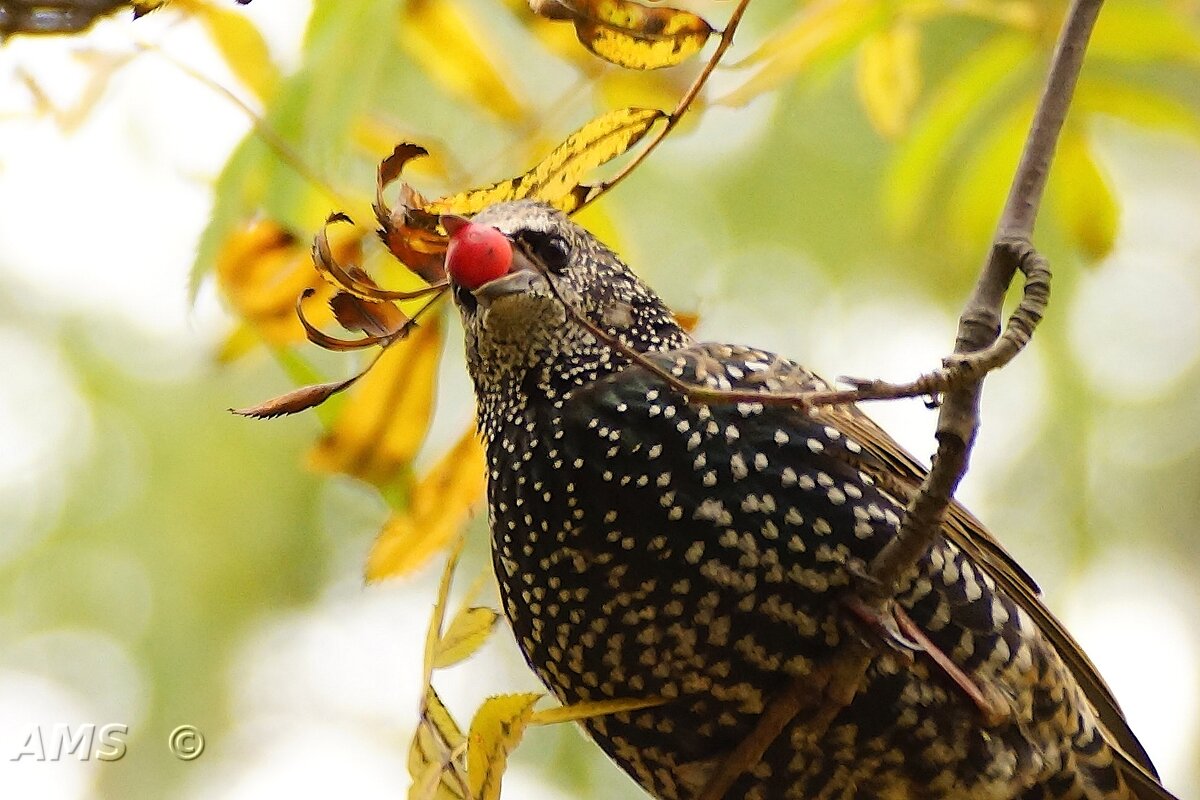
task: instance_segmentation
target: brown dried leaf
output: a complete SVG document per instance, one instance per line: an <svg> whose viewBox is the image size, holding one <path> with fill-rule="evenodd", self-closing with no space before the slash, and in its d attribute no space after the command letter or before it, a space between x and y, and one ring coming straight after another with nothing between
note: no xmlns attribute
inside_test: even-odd
<svg viewBox="0 0 1200 800"><path fill-rule="evenodd" d="M395 146L392 153L381 162L378 169L377 179L379 187L384 187L400 177L405 166L409 161L429 155L428 150L419 144L404 142Z"/></svg>
<svg viewBox="0 0 1200 800"><path fill-rule="evenodd" d="M401 329L408 320L405 314L390 303L370 302L346 292L338 292L329 300L331 309L338 323L348 330L360 331L372 336L384 338L392 336ZM351 268L350 275L365 282L370 280L366 274L357 268Z"/></svg>
<svg viewBox="0 0 1200 800"><path fill-rule="evenodd" d="M340 242L355 234L346 234L344 228L335 228L340 222L353 226L353 221L346 213L336 212L328 216L325 223L314 238L312 249L312 262L319 273L329 284L347 293L371 302L386 302L411 299L429 294L437 290L433 286L411 291L382 290L361 268L353 264L344 267L341 259L335 256L330 244L331 233L336 230L335 240ZM361 258L361 249L355 253Z"/></svg>
<svg viewBox="0 0 1200 800"><path fill-rule="evenodd" d="M296 303L296 315L306 334L309 341L325 349L337 352L343 352L363 349L377 345L387 345L391 343L391 337L384 337L368 336L354 340L343 339L326 334L310 321L305 314L303 308L303 301L311 297L315 291L311 289L306 289Z"/></svg>
<svg viewBox="0 0 1200 800"><path fill-rule="evenodd" d="M427 200L406 183L401 182L399 204L395 209L390 207L384 197L386 188L393 182L399 179L406 164L414 159L427 155L428 151L419 145L401 142L380 165L377 175L376 200L374 205L375 215L380 227L379 236L392 254L409 269L430 283L438 283L446 278L443 263L447 244L444 232L439 229L437 215L426 211Z"/></svg>
<svg viewBox="0 0 1200 800"><path fill-rule="evenodd" d="M471 724L468 736L467 761L468 787L472 800L499 800L502 779L509 755L519 742L532 715L532 707L542 695L538 693L518 693L491 697L477 710Z"/></svg>
<svg viewBox="0 0 1200 800"><path fill-rule="evenodd" d="M307 386L299 388L255 406L241 409L229 409L233 414L259 419L267 419L297 413L319 405L335 394L349 387L361 377L363 372L346 380Z"/></svg>

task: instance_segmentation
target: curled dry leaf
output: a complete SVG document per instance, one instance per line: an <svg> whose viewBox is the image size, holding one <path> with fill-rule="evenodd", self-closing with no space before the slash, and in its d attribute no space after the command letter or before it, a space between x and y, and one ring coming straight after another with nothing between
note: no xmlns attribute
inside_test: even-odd
<svg viewBox="0 0 1200 800"><path fill-rule="evenodd" d="M296 307L296 314L310 342L328 350L339 352L358 350L377 345L387 345L405 333L406 329L402 326L393 334L386 336L368 336L355 340L341 339L325 333L318 328L308 319L303 310L303 301L313 295L313 290L307 288L297 300Z"/></svg>
<svg viewBox="0 0 1200 800"><path fill-rule="evenodd" d="M571 12L579 41L592 53L605 60L629 69L648 70L674 66L700 52L714 30L705 20L690 12L663 6L646 6L630 0L563 0L561 5Z"/></svg>
<svg viewBox="0 0 1200 800"><path fill-rule="evenodd" d="M305 330L295 311L297 297L309 289L324 302L333 296L333 291L317 272L306 247L295 234L270 220L257 219L246 222L227 238L216 257L215 270L218 288L240 317L261 339L276 345L289 344L306 338ZM345 236L328 247L331 259L355 260L361 251L362 231L348 228ZM316 325L328 321L333 315L323 307L312 320Z"/></svg>
<svg viewBox="0 0 1200 800"><path fill-rule="evenodd" d="M445 279L443 260L447 244L444 232L439 229L436 215L424 211L427 201L407 183L401 182L399 203L393 210L385 199L385 189L399 179L407 162L429 154L424 147L411 143L401 143L394 148L393 153L381 162L377 175L375 213L379 228L379 236L392 254L409 269L432 284Z"/></svg>
<svg viewBox="0 0 1200 800"><path fill-rule="evenodd" d="M229 409L233 414L259 419L267 419L303 411L321 404L335 394L346 389L358 380L365 373L360 373L346 380L302 387L255 406L241 409Z"/></svg>
<svg viewBox="0 0 1200 800"><path fill-rule="evenodd" d="M467 760L468 787L472 800L499 800L502 778L509 754L518 744L533 713L533 706L543 695L539 693L520 693L494 696L485 701L473 718L468 735Z"/></svg>
<svg viewBox="0 0 1200 800"><path fill-rule="evenodd" d="M330 299L329 304L335 319L340 325L348 330L361 332L382 339L394 336L402 329L408 319L397 307L389 303L372 303L347 292L338 292ZM350 273L361 279L366 279L366 275L356 268Z"/></svg>
<svg viewBox="0 0 1200 800"><path fill-rule="evenodd" d="M469 516L471 507L483 497L486 471L482 444L472 428L466 431L455 444L414 487L407 508L394 514L388 521L373 545L366 564L366 577L370 582L405 575L422 566L434 555L444 549Z"/></svg>
<svg viewBox="0 0 1200 800"><path fill-rule="evenodd" d="M340 223L354 224L349 216L339 211L328 216L325 224L313 239L312 258L315 267L326 281L348 293L365 300L379 303L419 298L440 292L442 286L431 286L409 291L386 290L381 288L360 268L354 265L344 266L331 249L329 241L331 231Z"/></svg>

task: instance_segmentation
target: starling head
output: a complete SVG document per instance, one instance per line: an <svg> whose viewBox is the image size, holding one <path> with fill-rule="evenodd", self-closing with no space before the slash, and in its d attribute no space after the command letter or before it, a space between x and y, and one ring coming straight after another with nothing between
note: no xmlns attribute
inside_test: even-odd
<svg viewBox="0 0 1200 800"><path fill-rule="evenodd" d="M472 259L478 250L467 246L449 254L447 267L464 325L468 367L482 400L493 394L514 401L534 393L553 398L626 364L627 360L578 321L580 315L610 336L639 351L681 347L689 341L666 305L601 242L552 207L536 201L523 200L493 205L466 222L458 218L446 218L453 237L463 233L482 234L479 225L501 232L513 250L507 273L476 286L458 276L480 274L462 259Z"/></svg>

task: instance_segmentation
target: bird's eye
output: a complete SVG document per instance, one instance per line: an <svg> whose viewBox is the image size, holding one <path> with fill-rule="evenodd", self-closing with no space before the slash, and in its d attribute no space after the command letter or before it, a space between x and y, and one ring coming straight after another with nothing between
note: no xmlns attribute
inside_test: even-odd
<svg viewBox="0 0 1200 800"><path fill-rule="evenodd" d="M518 235L520 240L526 245L529 253L548 269L551 273L560 274L565 271L570 261L570 246L565 238L555 233L532 231L524 231Z"/></svg>

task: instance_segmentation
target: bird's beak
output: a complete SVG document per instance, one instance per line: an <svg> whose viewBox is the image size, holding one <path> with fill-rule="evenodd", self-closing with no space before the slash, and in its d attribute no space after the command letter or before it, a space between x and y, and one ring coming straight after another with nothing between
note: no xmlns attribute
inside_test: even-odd
<svg viewBox="0 0 1200 800"><path fill-rule="evenodd" d="M454 214L440 214L439 220L449 236L451 236L465 225L469 224L469 219L463 216Z"/></svg>
<svg viewBox="0 0 1200 800"><path fill-rule="evenodd" d="M534 289L546 287L546 279L536 267L518 249L514 248L513 262L508 273L481 286L472 292L481 305L487 306L499 298L510 295L527 293Z"/></svg>

